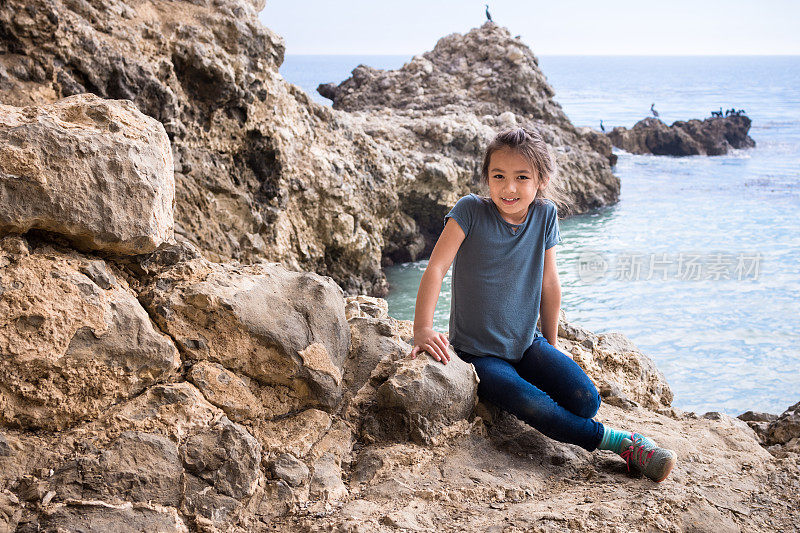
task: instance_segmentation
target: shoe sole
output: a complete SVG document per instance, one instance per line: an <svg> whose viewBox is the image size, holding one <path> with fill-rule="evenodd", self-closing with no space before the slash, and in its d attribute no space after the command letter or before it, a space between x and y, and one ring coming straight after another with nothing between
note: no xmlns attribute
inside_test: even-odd
<svg viewBox="0 0 800 533"><path fill-rule="evenodd" d="M665 472L663 476L659 479L655 480L655 481L660 483L666 479L669 475L675 464L677 459L677 455L673 453L665 464Z"/></svg>

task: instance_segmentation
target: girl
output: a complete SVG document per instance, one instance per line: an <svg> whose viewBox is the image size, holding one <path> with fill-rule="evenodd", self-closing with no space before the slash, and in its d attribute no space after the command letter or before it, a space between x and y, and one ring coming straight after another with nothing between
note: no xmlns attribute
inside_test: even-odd
<svg viewBox="0 0 800 533"><path fill-rule="evenodd" d="M486 149L481 174L489 189L489 199L472 194L461 198L446 216L444 228L434 248L420 284L415 308L413 357L423 350L445 365L450 359L447 348L450 344L461 359L474 365L479 379L478 396L499 406L553 439L577 445L589 450L604 449L620 454L629 464L657 482L666 478L677 459L673 451L658 447L653 441L637 433L617 430L592 419L601 404L597 389L576 362L555 348L561 293L554 247L560 240L555 203L544 197L559 198L551 182L556 169L549 150L538 131L520 128L500 132ZM434 310L444 276L453 262L449 339L432 329ZM541 330L535 327L541 313Z"/></svg>

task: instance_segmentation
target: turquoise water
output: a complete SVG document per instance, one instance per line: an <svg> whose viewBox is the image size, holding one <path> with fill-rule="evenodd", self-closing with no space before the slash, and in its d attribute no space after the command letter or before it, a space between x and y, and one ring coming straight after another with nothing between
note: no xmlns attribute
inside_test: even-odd
<svg viewBox="0 0 800 533"><path fill-rule="evenodd" d="M622 180L621 198L617 204L560 222L564 242L557 251L563 291L562 305L569 319L597 332L620 331L633 340L664 372L675 394L674 406L698 412L714 410L736 415L750 409L779 413L800 399L800 85L800 57L569 57L543 56L539 61L568 117L578 126L630 126L648 114L652 102L666 122L704 117L718 107L744 109L754 122L750 133L758 146L724 156L677 158L632 155L621 152L614 171ZM408 57L288 56L281 73L309 92L322 82L343 80L359 62L382 68L398 68ZM412 320L416 292L426 261L388 267L390 314ZM446 277L435 315L435 327L447 330L451 285Z"/></svg>

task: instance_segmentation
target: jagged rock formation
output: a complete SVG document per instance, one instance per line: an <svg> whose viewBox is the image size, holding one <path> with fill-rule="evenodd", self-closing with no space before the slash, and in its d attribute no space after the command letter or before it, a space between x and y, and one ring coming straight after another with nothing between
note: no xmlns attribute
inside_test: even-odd
<svg viewBox="0 0 800 533"><path fill-rule="evenodd" d="M635 154L671 155L676 156L703 155L724 155L732 149L750 148L755 146L755 142L748 134L752 121L745 115L733 115L725 117L714 117L703 120L677 121L669 126L657 118L649 117L638 122L629 130L623 127L616 127L606 135L614 146Z"/></svg>
<svg viewBox="0 0 800 533"><path fill-rule="evenodd" d="M63 97L88 92L107 98L131 100L141 112L161 122L172 144L175 186L175 233L195 244L208 260L251 262L264 259L331 277L349 294L386 294L387 286L380 264L419 259L431 250L445 214L458 198L476 188L480 150L497 129L534 120L557 149L574 212L616 201L620 184L610 171L611 147L599 134L570 127L527 48L496 26L485 26L466 35L445 38L447 54L476 60L483 39L510 52L479 61L484 77L459 93L463 98L442 113L339 112L314 103L277 73L285 52L281 38L259 24L256 16L264 1L168 2L7 0L0 8L0 102L18 107L54 102ZM479 101L494 88L491 67L505 74L520 71L521 80L535 80L518 98L502 90L488 108ZM447 69L447 58L440 64L414 62L408 69ZM454 62L450 80L472 74L463 64ZM415 87L425 92L429 77L418 76Z"/></svg>
<svg viewBox="0 0 800 533"><path fill-rule="evenodd" d="M536 127L557 153L561 176L566 186L571 208L577 212L616 201L619 193L619 180L611 173L608 165L617 162L606 139L589 128L575 129L555 99L554 92L538 66L538 60L526 45L502 27L488 22L464 34L453 34L439 40L433 50L417 56L398 70L385 72L362 64L354 69L351 77L338 85L324 84L317 90L332 100L334 109L367 112L359 115L373 120L379 112L381 127L365 125L373 136L378 136L406 151L414 148L394 134L397 126L409 128L424 137L423 147L433 146L446 152L456 169L442 169L438 173L464 175L456 181L475 185L475 162L481 160L483 143L473 135L465 137L462 132L469 123L487 123L486 118L499 117L500 123L488 123L495 127L530 125ZM416 182L407 190L399 189L410 211L416 203L437 204L439 191L426 187L428 180L423 180L422 189Z"/></svg>

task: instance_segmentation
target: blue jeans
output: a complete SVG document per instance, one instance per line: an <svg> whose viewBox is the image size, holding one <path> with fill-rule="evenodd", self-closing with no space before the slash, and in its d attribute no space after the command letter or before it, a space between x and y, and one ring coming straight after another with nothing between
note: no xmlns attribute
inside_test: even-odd
<svg viewBox="0 0 800 533"><path fill-rule="evenodd" d="M592 419L596 414L601 402L600 396L595 386L577 363L548 343L544 336L535 338L519 362L514 363L492 356L477 356L456 350L461 360L473 364L479 378L478 395L481 400L490 402L520 419L549 437L559 441L574 444L590 451L596 449L603 435L604 429L602 424Z"/></svg>

